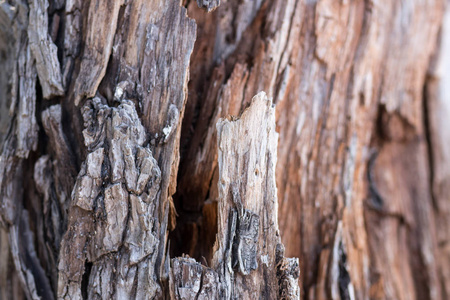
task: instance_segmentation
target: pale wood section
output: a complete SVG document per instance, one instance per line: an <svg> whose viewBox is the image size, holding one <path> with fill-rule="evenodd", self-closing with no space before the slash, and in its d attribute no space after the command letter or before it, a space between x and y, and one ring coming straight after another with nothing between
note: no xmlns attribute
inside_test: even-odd
<svg viewBox="0 0 450 300"><path fill-rule="evenodd" d="M293 300L299 298L298 286L289 286L290 291L283 291L278 285L278 277L283 276L278 273L277 264L281 263L284 255L278 228L278 205L276 192L275 173L278 135L275 131L275 110L265 93L261 92L253 98L249 108L245 110L238 120L221 119L217 124L218 162L219 173L218 182L218 232L212 264L218 270L220 277L227 287L225 293L227 299L237 296L250 299L264 295L265 298L272 299L284 294L291 295Z"/></svg>
<svg viewBox="0 0 450 300"><path fill-rule="evenodd" d="M264 92L260 92L253 98L249 107L238 117L233 117L217 120L218 180L213 183L218 188L218 219L218 230L210 269L189 258L174 258L171 276L171 296L176 299L207 299L211 297L218 299L249 299L262 297L266 299L299 299L300 293L298 284L299 270L299 259L288 259L284 257L284 250L279 233L277 216L278 206L275 179L275 171L278 135L275 130L275 108Z"/></svg>

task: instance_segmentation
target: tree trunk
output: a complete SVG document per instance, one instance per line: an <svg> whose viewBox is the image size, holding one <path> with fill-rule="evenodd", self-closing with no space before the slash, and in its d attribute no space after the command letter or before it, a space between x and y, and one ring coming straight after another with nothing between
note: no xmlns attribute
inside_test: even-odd
<svg viewBox="0 0 450 300"><path fill-rule="evenodd" d="M450 8L445 0L378 1L368 0L272 0L215 1L107 0L20 0L0 2L0 139L2 147L0 166L0 299L260 299L450 299L450 149L450 93L446 92L450 83Z"/></svg>

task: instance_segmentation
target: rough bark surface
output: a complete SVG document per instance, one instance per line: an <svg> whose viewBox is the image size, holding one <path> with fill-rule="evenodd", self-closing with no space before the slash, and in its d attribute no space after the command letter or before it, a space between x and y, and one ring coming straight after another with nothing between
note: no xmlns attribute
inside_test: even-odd
<svg viewBox="0 0 450 300"><path fill-rule="evenodd" d="M242 0L167 0L94 0L0 0L0 299L100 299L123 298L218 299L253 298L319 299L446 299L450 297L450 199L449 92L449 3L445 0L380 1L368 0Z"/></svg>

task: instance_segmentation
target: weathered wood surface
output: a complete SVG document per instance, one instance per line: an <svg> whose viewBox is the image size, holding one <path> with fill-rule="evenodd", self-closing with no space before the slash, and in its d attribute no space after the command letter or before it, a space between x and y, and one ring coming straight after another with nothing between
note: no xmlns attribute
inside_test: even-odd
<svg viewBox="0 0 450 300"><path fill-rule="evenodd" d="M239 297L246 299L259 298L274 299L281 295L289 295L288 299L299 299L298 283L285 289L278 285L283 280L290 280L283 277L291 277L296 281L300 272L294 268L292 275L290 266L285 270L276 269L278 264L298 265L298 260L288 261L284 256L284 250L278 228L278 207L275 177L278 135L275 130L275 110L265 93L261 92L253 98L249 108L245 110L239 120L220 119L217 124L218 162L218 176L217 180L218 196L218 232L211 264L214 269L218 270L220 283L224 286L226 299Z"/></svg>
<svg viewBox="0 0 450 300"><path fill-rule="evenodd" d="M304 299L448 299L450 295L448 174L449 170L448 123L448 2L444 0L382 1L227 0L143 1L14 0L0 2L0 205L0 295L1 299L148 297L191 299L243 297L296 298L300 291ZM297 285L297 260L284 258L283 241L287 256L300 257L300 290ZM260 91L265 91L276 107L272 108ZM274 119L280 140L276 149Z"/></svg>
<svg viewBox="0 0 450 300"><path fill-rule="evenodd" d="M278 206L276 191L275 174L278 135L275 131L275 110L265 93L261 92L252 99L250 107L238 118L220 119L217 124L218 166L218 177L213 181L218 197L218 230L210 269L189 258L174 258L171 279L171 296L175 299L193 299L197 297L201 299L250 299L254 298L273 299L299 299L300 293L298 284L299 270L298 259L289 259L284 257L284 250L278 230L277 210Z"/></svg>
<svg viewBox="0 0 450 300"><path fill-rule="evenodd" d="M179 242L173 247L194 256L210 256L212 218L199 218L215 214L209 211L214 208L211 183L216 175L213 125L218 118L242 111L251 95L264 89L277 105L277 127L280 133L277 170L280 230L288 256L300 256L302 293L308 299L366 298L381 299L446 299L449 295L441 286L448 286L449 278L442 275L450 268L448 260L438 262L438 248L446 248L445 235L438 241L436 229L449 216L433 203L430 181L430 166L427 127L432 116L424 117L424 88L431 57L437 47L445 1L321 1L247 1L222 3L213 14L205 15L190 1L187 12L198 22L198 41L191 60L191 80L181 143L183 152L177 196L179 219L184 224L174 236ZM247 22L235 22L244 15Z"/></svg>

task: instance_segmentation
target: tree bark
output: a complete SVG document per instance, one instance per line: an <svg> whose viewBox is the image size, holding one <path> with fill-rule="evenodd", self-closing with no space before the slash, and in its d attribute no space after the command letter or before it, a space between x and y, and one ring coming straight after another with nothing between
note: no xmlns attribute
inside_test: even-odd
<svg viewBox="0 0 450 300"><path fill-rule="evenodd" d="M197 1L126 0L17 0L0 2L0 139L2 147L0 162L0 299L257 299L446 299L450 297L450 203L448 198L450 182L449 103L448 94L450 11L445 0L382 1L291 0Z"/></svg>

